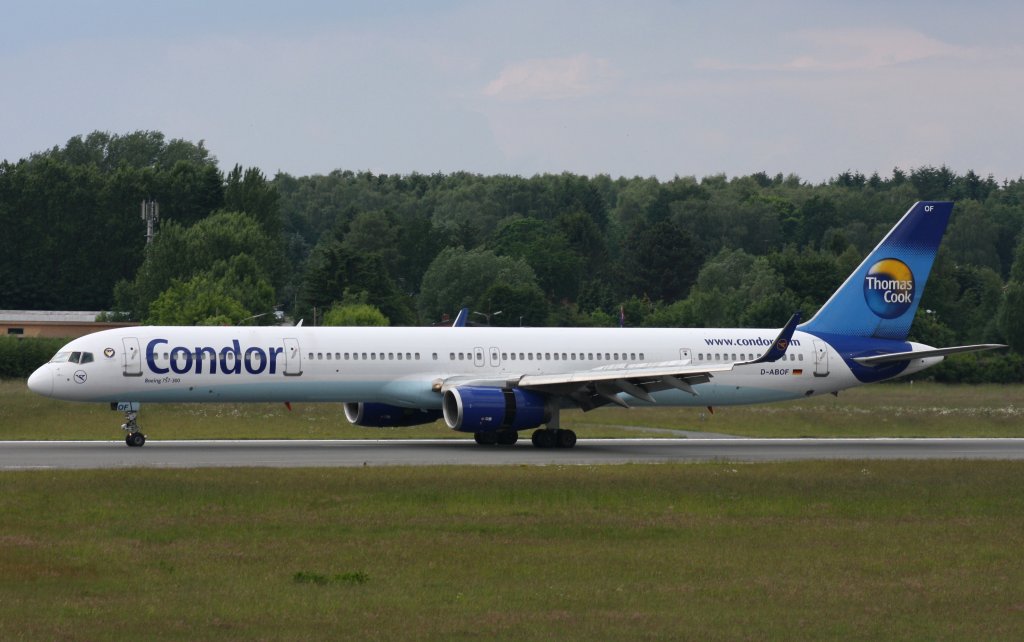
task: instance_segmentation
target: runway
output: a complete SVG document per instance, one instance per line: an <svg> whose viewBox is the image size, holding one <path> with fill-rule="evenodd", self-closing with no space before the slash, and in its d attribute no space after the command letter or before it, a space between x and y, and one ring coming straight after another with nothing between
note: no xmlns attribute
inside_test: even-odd
<svg viewBox="0 0 1024 642"><path fill-rule="evenodd" d="M66 441L0 442L0 470L57 469L240 467L325 467L467 465L581 465L718 461L754 462L867 459L923 459L1024 460L1024 439L738 439L583 439L571 450L533 448L526 440L513 447L482 447L468 440L342 440L150 441L142 448L128 448L123 441Z"/></svg>

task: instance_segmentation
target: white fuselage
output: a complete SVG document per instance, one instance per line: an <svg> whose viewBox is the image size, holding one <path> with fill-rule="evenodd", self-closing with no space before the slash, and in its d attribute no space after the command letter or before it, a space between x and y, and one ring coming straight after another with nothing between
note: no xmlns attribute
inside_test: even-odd
<svg viewBox="0 0 1024 642"><path fill-rule="evenodd" d="M373 402L424 409L440 409L442 385L485 382L489 385L514 385L522 375L580 373L613 366L675 362L697 366L711 366L751 360L765 352L778 330L756 329L686 329L498 328L159 327L143 326L98 332L75 340L62 349L61 355L35 372L28 383L35 392L60 399L99 402ZM731 371L715 373L709 382L694 386L697 396L676 389L653 393L658 404L708 406L770 402L834 392L860 383L836 350L822 339L797 331L784 357L777 362L735 366ZM942 359L919 359L901 374L913 373ZM645 402L622 394L630 405Z"/></svg>

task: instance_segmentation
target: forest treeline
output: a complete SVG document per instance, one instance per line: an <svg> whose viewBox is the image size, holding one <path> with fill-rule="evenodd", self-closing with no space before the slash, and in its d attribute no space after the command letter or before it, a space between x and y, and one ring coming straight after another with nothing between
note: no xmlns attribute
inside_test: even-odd
<svg viewBox="0 0 1024 642"><path fill-rule="evenodd" d="M847 171L819 185L792 175L761 173L740 177L613 178L603 175L484 176L470 173L391 175L339 170L326 175L266 177L256 168L235 167L224 173L205 145L142 131L123 135L93 132L0 168L0 309L98 309L150 324L273 323L275 309L296 317L346 323L346 311L392 325L428 325L469 306L475 321L497 325L614 326L624 317L626 326L781 326L795 309L810 317L915 200L952 199L957 205L912 330L912 339L935 345L1006 341L1011 352L948 361L936 377L1000 381L1024 381L1024 179L1000 180L942 167L895 168L888 176ZM147 247L139 205L145 198L159 201L161 219L155 241Z"/></svg>

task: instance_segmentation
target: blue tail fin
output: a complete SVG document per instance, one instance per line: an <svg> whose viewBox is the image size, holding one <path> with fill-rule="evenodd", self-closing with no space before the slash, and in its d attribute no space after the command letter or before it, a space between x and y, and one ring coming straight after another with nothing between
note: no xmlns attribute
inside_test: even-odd
<svg viewBox="0 0 1024 642"><path fill-rule="evenodd" d="M914 317L953 207L953 202L919 202L914 205L823 306L812 319L799 328L806 332L905 340Z"/></svg>

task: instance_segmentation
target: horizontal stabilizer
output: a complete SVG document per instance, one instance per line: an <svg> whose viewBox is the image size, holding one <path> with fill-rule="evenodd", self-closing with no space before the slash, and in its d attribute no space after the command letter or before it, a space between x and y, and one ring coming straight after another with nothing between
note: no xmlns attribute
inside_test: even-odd
<svg viewBox="0 0 1024 642"><path fill-rule="evenodd" d="M982 351L1004 348L1008 346L1001 344L978 344L973 345L949 347L918 351L912 351L854 358L853 360L865 366L872 366L915 359L950 355L952 354Z"/></svg>

